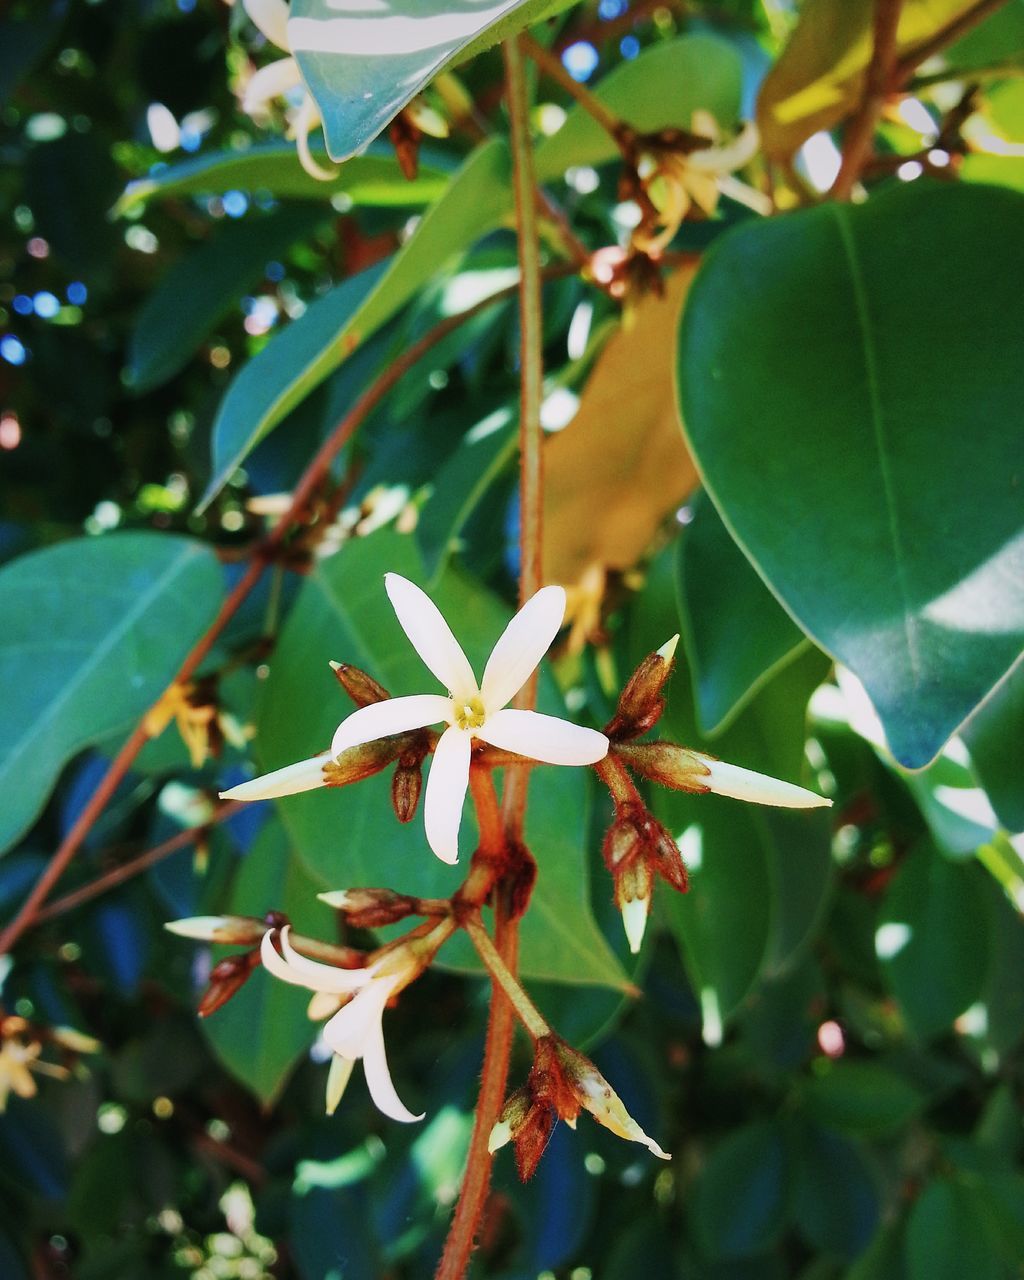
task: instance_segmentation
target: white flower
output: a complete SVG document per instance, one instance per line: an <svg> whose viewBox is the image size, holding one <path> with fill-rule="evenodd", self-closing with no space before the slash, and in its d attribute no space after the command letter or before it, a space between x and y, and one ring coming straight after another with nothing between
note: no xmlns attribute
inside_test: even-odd
<svg viewBox="0 0 1024 1280"><path fill-rule="evenodd" d="M410 1112L399 1099L392 1082L386 1058L382 1022L383 1012L390 997L418 971L413 964L395 964L395 953L391 953L365 968L348 970L319 963L301 955L290 945L287 925L280 932L281 955L274 947L272 929L264 935L261 946L262 961L268 971L285 982L304 987L316 993L350 998L323 1028L323 1039L335 1055L328 1081L328 1111L332 1113L340 1098L355 1062L361 1059L370 1095L377 1108L395 1121L413 1122L424 1118Z"/></svg>
<svg viewBox="0 0 1024 1280"><path fill-rule="evenodd" d="M265 65L253 74L246 85L242 102L243 112L258 120L266 117L270 102L277 97L287 97L301 88L300 104L289 116L288 137L295 139L301 164L310 175L321 180L330 180L337 176L337 171L320 166L312 157L309 146L309 133L319 126L321 119L317 106L304 83L295 57L289 56ZM290 55L291 48L287 33L289 10L285 0L243 0L246 13L268 41Z"/></svg>
<svg viewBox="0 0 1024 1280"><path fill-rule="evenodd" d="M609 741L602 733L538 712L505 708L539 663L560 628L565 610L565 591L554 585L537 592L512 619L491 652L479 685L467 658L439 611L421 589L398 574L385 575L386 590L402 626L421 659L448 691L447 695L429 694L395 698L361 707L342 722L334 736L330 754L335 757L350 748L381 738L443 722L447 726L437 743L427 783L424 806L426 836L432 850L443 860L454 864L458 856L458 835L468 783L473 739L545 763L582 766L595 763L606 755ZM248 800L283 795L323 785L323 756L293 765L222 793L225 798Z"/></svg>

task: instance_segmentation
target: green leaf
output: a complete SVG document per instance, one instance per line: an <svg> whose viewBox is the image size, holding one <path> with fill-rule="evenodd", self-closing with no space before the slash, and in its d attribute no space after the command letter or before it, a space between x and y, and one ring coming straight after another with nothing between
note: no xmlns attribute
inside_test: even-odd
<svg viewBox="0 0 1024 1280"><path fill-rule="evenodd" d="M790 1173L789 1159L783 1134L776 1123L761 1121L736 1130L714 1149L693 1187L691 1199L691 1223L703 1252L711 1259L735 1259L751 1257L776 1243L785 1228Z"/></svg>
<svg viewBox="0 0 1024 1280"><path fill-rule="evenodd" d="M825 1127L853 1134L872 1135L885 1133L903 1126L925 1108L926 1098L900 1075L877 1062L838 1060L822 1064L822 1071L805 1082L801 1090L803 1105L809 1115Z"/></svg>
<svg viewBox="0 0 1024 1280"><path fill-rule="evenodd" d="M792 155L813 133L829 129L845 117L864 97L864 74L872 52L872 0L808 0L800 9L800 18L791 38L761 87L757 108L758 123L767 154L783 159ZM901 57L933 36L974 6L977 0L906 0L901 9L897 32L897 54Z"/></svg>
<svg viewBox="0 0 1024 1280"><path fill-rule="evenodd" d="M889 888L883 904L874 943L891 993L895 996L911 1029L924 1038L947 1030L955 1019L979 998L991 953L990 917L979 868L947 860L926 843L910 852Z"/></svg>
<svg viewBox="0 0 1024 1280"><path fill-rule="evenodd" d="M399 111L456 57L465 58L566 7L574 0L495 0L487 5L465 5L453 0L380 0L357 13L342 14L332 0L293 0L287 39L322 118L328 150L334 161L347 161L380 133Z"/></svg>
<svg viewBox="0 0 1024 1280"><path fill-rule="evenodd" d="M211 622L222 600L222 573L213 551L190 538L146 533L117 533L100 538L69 541L22 557L0 571L0 682L5 691L0 721L0 849L12 844L36 819L63 765L82 748L130 729L170 683L190 648Z"/></svg>
<svg viewBox="0 0 1024 1280"><path fill-rule="evenodd" d="M182 369L214 327L226 316L249 284L262 278L267 262L282 256L295 241L308 235L328 214L323 208L300 205L227 225L215 231L208 240L171 265L143 306L130 341L126 374L132 389L143 392L163 383Z"/></svg>
<svg viewBox="0 0 1024 1280"><path fill-rule="evenodd" d="M1024 424L1012 407L1024 398L1024 372L1010 334L1024 334L1024 296L1015 284L1024 272L1024 242L1018 234L1024 199L1000 189L916 185L887 193L860 207L829 205L736 229L715 245L692 288L682 327L680 377L684 422L711 495L736 541L805 633L858 674L880 714L895 759L912 769L926 764L1017 659L1024 639L1024 597L1010 586L1024 571L1018 479L1024 448ZM963 485L966 439L979 442L970 455L971 485Z"/></svg>
<svg viewBox="0 0 1024 1280"><path fill-rule="evenodd" d="M299 1058L304 1055L315 1038L319 1026L306 1016L310 993L273 979L260 965L241 989L226 1005L202 1021L203 1031L222 1064L265 1105L270 1105L277 1097ZM326 886L312 878L290 846L282 824L271 819L263 827L244 859L225 909L230 914L264 916L270 909L285 912L298 932L327 939L333 936L334 913L315 898Z"/></svg>
<svg viewBox="0 0 1024 1280"><path fill-rule="evenodd" d="M451 181L444 195L425 215L414 233L394 257L338 285L272 340L238 375L222 401L213 430L214 475L200 506L208 504L249 452L307 395L420 290L452 256L498 225L510 209L509 156L505 143L497 139L478 147Z"/></svg>
<svg viewBox="0 0 1024 1280"><path fill-rule="evenodd" d="M813 1129L800 1133L794 1192L794 1216L801 1233L812 1246L831 1255L852 1259L862 1253L874 1236L879 1220L879 1195L876 1177L858 1146L837 1135Z"/></svg>
<svg viewBox="0 0 1024 1280"><path fill-rule="evenodd" d="M653 132L665 127L691 128L695 110L709 111L724 130L733 128L739 117L742 75L741 59L733 44L713 35L700 33L651 44L633 60L620 62L593 90L602 102L640 132ZM616 142L580 104L572 105L561 128L538 143L534 157L539 181L553 181L573 165L599 165L621 156Z"/></svg>
<svg viewBox="0 0 1024 1280"><path fill-rule="evenodd" d="M970 754L973 771L981 783L999 819L1010 832L1024 831L1024 787L1021 783L1019 760L1012 744L1024 741L1024 663L1021 663L978 709L964 727L962 736Z"/></svg>
<svg viewBox="0 0 1024 1280"><path fill-rule="evenodd" d="M724 729L767 681L807 643L806 638L773 596L737 546L710 501L702 492L691 502L695 513L681 540L678 559L680 614L700 727L709 738Z"/></svg>
<svg viewBox="0 0 1024 1280"><path fill-rule="evenodd" d="M431 691L435 686L399 625L383 588L385 569L422 581L424 576L413 538L382 531L371 537L351 541L340 554L321 562L307 578L277 645L257 721L257 751L267 770L282 766L326 749L338 724L353 709L326 665L331 658L349 662L369 672L395 695ZM522 972L529 977L623 988L626 977L594 921L587 901L586 818L586 779L581 770L550 767L532 771L527 814L526 839L540 866L537 888L522 930ZM390 770L343 790L323 789L281 800L279 808L294 845L312 871L332 888L385 885L422 896L449 896L459 884L462 872L437 860L425 842L421 812L408 824L398 824L390 802ZM466 579L449 571L430 592L453 625L471 661L479 672L510 612ZM442 961L479 969L471 951L450 946L442 954ZM565 712L551 685L542 679L541 706L556 715ZM472 809L467 809L462 839L464 865L473 846Z"/></svg>
<svg viewBox="0 0 1024 1280"><path fill-rule="evenodd" d="M205 154L171 165L128 183L112 212L119 217L155 199L192 195L213 196L236 190L267 193L279 198L315 200L321 208L331 195L344 195L356 205L383 206L413 206L429 203L443 194L448 179L443 158L422 156L417 178L410 182L402 175L390 146L351 159L330 182L314 178L300 166L293 142L274 141L252 145L244 149Z"/></svg>
<svg viewBox="0 0 1024 1280"><path fill-rule="evenodd" d="M1004 1268L993 1249L980 1205L970 1191L953 1180L941 1178L932 1181L914 1205L907 1226L907 1256L909 1280L993 1280L1004 1280Z"/></svg>

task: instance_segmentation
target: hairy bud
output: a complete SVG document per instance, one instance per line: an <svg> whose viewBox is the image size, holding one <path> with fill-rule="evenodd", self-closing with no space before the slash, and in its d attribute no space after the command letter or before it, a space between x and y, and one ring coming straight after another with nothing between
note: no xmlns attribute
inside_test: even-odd
<svg viewBox="0 0 1024 1280"><path fill-rule="evenodd" d="M369 675L356 667L332 661L330 665L337 679L357 707L361 707L389 699L391 695L387 690Z"/></svg>
<svg viewBox="0 0 1024 1280"><path fill-rule="evenodd" d="M418 899L386 888L365 888L360 889L334 891L317 895L319 900L344 913L349 923L356 928L379 928L418 913Z"/></svg>
<svg viewBox="0 0 1024 1280"><path fill-rule="evenodd" d="M646 927L653 891L654 876L658 875L681 893L689 888L686 868L676 842L668 831L641 803L618 804L613 822L606 834L602 850L605 862L613 878L616 904L621 913L631 952L638 953Z"/></svg>
<svg viewBox="0 0 1024 1280"><path fill-rule="evenodd" d="M662 690L674 667L674 653L678 640L678 635L642 661L630 677L621 693L615 714L603 730L613 742L627 741L648 732L657 722L664 710L665 705Z"/></svg>
<svg viewBox="0 0 1024 1280"><path fill-rule="evenodd" d="M248 946L258 945L266 929L266 923L253 917L225 916L201 916L177 920L165 923L164 928L175 935L201 942Z"/></svg>
<svg viewBox="0 0 1024 1280"><path fill-rule="evenodd" d="M423 785L422 774L422 757L415 757L415 763L407 763L404 757L395 769L392 781L392 804L398 820L402 823L408 823L415 815Z"/></svg>
<svg viewBox="0 0 1024 1280"><path fill-rule="evenodd" d="M199 1003L197 1011L200 1017L208 1017L229 1001L246 982L260 961L260 953L258 947L252 950L223 959L211 970L209 984Z"/></svg>
<svg viewBox="0 0 1024 1280"><path fill-rule="evenodd" d="M323 767L324 784L329 787L338 787L352 784L374 775L389 766L403 751L403 743L401 737L384 737L343 750L335 761L326 758Z"/></svg>
<svg viewBox="0 0 1024 1280"><path fill-rule="evenodd" d="M700 754L672 743L663 742L636 744L624 744L617 749L617 755L634 771L649 779L672 789L694 792L704 792L709 790L708 782L710 771L708 764Z"/></svg>

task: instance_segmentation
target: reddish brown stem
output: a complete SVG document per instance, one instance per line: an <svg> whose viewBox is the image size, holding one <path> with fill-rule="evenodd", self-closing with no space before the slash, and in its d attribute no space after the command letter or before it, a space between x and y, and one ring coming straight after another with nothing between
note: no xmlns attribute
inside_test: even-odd
<svg viewBox="0 0 1024 1280"><path fill-rule="evenodd" d="M897 33L903 0L875 0L873 20L873 49L865 75L864 91L859 109L851 120L845 133L841 166L830 193L835 200L848 200L869 156L876 127L889 91L897 56Z"/></svg>
<svg viewBox="0 0 1024 1280"><path fill-rule="evenodd" d="M911 49L901 58L897 60L892 70L888 87L891 92L902 88L920 65L960 38L1005 4L1007 0L980 0L975 5L929 39Z"/></svg>

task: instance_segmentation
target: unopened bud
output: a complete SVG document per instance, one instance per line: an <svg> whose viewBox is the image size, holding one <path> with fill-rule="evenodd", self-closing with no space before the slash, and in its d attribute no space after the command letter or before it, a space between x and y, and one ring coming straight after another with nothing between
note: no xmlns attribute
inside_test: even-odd
<svg viewBox="0 0 1024 1280"><path fill-rule="evenodd" d="M402 741L395 737L384 737L346 749L334 761L326 760L322 769L325 786L338 787L361 781L378 773L389 765L402 753Z"/></svg>
<svg viewBox="0 0 1024 1280"><path fill-rule="evenodd" d="M566 1078L573 1087L579 1104L591 1113L598 1122L620 1137L643 1144L655 1155L666 1160L672 1158L655 1141L646 1134L627 1112L621 1100L604 1077L590 1060L563 1042L558 1040L557 1047L559 1061Z"/></svg>
<svg viewBox="0 0 1024 1280"><path fill-rule="evenodd" d="M201 916L177 920L165 923L164 928L175 935L202 942L249 946L258 945L267 927L263 921L250 917L228 916Z"/></svg>
<svg viewBox="0 0 1024 1280"><path fill-rule="evenodd" d="M423 785L422 776L422 759L418 758L414 764L399 763L395 770L392 781L392 804L398 820L402 823L408 823L415 815Z"/></svg>
<svg viewBox="0 0 1024 1280"><path fill-rule="evenodd" d="M207 989L200 1000L197 1011L200 1017L208 1017L228 1002L247 981L260 959L259 948L250 951L225 958L212 968Z"/></svg>
<svg viewBox="0 0 1024 1280"><path fill-rule="evenodd" d="M491 1155L512 1140L516 1138L527 1118L532 1105L532 1100L527 1089L523 1087L513 1092L506 1101L497 1121L492 1128L488 1141L488 1149Z"/></svg>
<svg viewBox="0 0 1024 1280"><path fill-rule="evenodd" d="M349 664L344 664L331 661L329 664L339 682L357 707L361 707L389 699L391 694L367 673Z"/></svg>
<svg viewBox="0 0 1024 1280"><path fill-rule="evenodd" d="M832 801L797 785L719 760L712 756L669 743L658 742L642 744L625 744L615 748L619 758L637 772L663 785L680 790L703 793L709 791L745 801L786 808L813 808L830 806Z"/></svg>
<svg viewBox="0 0 1024 1280"><path fill-rule="evenodd" d="M406 918L417 913L418 902L416 898L385 888L362 888L318 894L318 899L344 913L349 923L357 928L378 928Z"/></svg>
<svg viewBox="0 0 1024 1280"><path fill-rule="evenodd" d="M706 761L697 753L672 743L662 742L625 744L617 748L617 755L634 771L649 779L672 789L694 792L703 792L708 790L709 769Z"/></svg>
<svg viewBox="0 0 1024 1280"><path fill-rule="evenodd" d="M640 951L647 924L651 902L650 896L642 898L634 898L624 901L620 908L623 920L623 924L631 953L636 955Z"/></svg>
<svg viewBox="0 0 1024 1280"><path fill-rule="evenodd" d="M665 703L662 690L674 666L674 655L679 636L675 636L658 650L644 659L629 678L620 696L615 715L605 728L605 734L615 742L627 741L648 732L657 722L664 710Z"/></svg>
<svg viewBox="0 0 1024 1280"><path fill-rule="evenodd" d="M617 812L615 817L605 836L602 848L602 854L606 865L613 875L621 868L633 860L640 851L643 841L642 821L635 816L632 807L622 806Z"/></svg>

